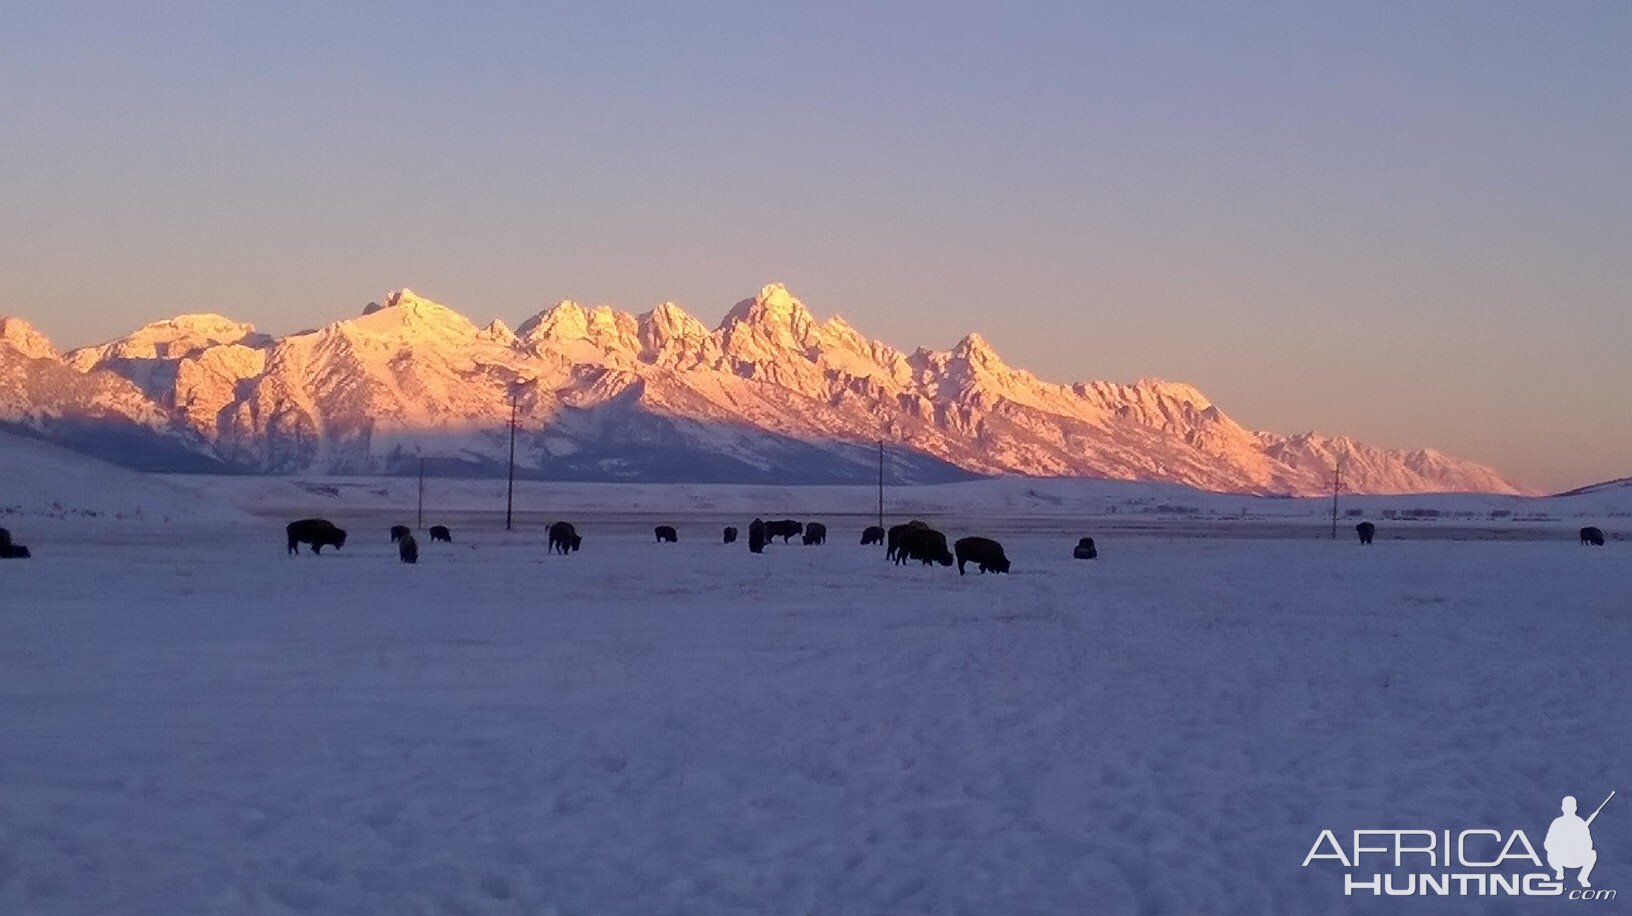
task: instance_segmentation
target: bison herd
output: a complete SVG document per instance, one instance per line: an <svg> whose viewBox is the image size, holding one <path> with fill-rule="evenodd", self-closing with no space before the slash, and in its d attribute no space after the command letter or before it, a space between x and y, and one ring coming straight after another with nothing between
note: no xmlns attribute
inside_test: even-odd
<svg viewBox="0 0 1632 916"><path fill-rule="evenodd" d="M946 535L924 522L915 520L887 528L875 525L864 528L859 542L863 545L885 544L887 560L898 566L917 560L921 565L956 566L961 576L972 563L980 573L1008 573L1012 565L999 541L978 536L960 538L949 547ZM749 552L760 554L779 537L785 545L797 536L807 547L826 544L827 526L817 522L803 523L792 519L764 520L756 517L748 526ZM291 522L287 527L287 553L298 554L300 545L307 544L312 554L320 554L323 547L343 548L347 533L326 519L312 518ZM548 526L548 552L564 555L581 550L583 540L571 523L560 521ZM403 563L416 564L420 547L407 525L392 526L389 533ZM13 543L10 532L0 527L0 559L30 557L28 547ZM1073 559L1096 560L1099 554L1093 537L1082 537L1072 549ZM1605 546L1606 536L1600 528L1590 526L1579 529L1580 544L1587 546ZM653 529L657 543L678 543L677 527L661 524ZM1376 534L1376 525L1363 521L1354 527L1361 545L1372 545ZM439 524L428 529L430 541L452 543L451 531ZM733 525L723 528L723 543L729 545L738 541L739 529Z"/></svg>

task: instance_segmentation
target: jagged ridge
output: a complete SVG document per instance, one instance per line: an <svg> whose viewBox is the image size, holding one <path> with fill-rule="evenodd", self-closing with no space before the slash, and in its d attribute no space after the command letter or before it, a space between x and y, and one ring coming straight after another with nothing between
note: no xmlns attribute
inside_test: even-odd
<svg viewBox="0 0 1632 916"><path fill-rule="evenodd" d="M521 465L535 474L583 479L644 479L834 481L870 479L878 437L890 442L894 476L907 481L947 480L978 473L1100 477L1176 482L1213 490L1308 495L1327 489L1334 460L1343 459L1347 486L1357 492L1473 491L1509 493L1521 490L1489 468L1427 450L1403 452L1310 433L1286 436L1242 428L1191 385L1167 381L1052 383L1006 364L979 334L970 334L948 351L904 351L866 338L838 316L821 321L782 285L772 284L734 306L713 330L671 302L639 315L564 300L510 329L497 320L484 327L406 288L364 308L363 315L278 339L217 315L190 315L151 324L122 339L61 355L17 318L0 322L0 418L48 432L43 416L116 416L185 451L258 472L390 473L428 455L445 471L477 471L502 459L512 392L518 400ZM73 392L47 399L41 388Z"/></svg>

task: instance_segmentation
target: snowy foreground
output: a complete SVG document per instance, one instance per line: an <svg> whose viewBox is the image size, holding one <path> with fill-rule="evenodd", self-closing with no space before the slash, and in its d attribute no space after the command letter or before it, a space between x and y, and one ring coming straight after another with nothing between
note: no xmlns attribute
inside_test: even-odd
<svg viewBox="0 0 1632 916"><path fill-rule="evenodd" d="M466 522L453 545L425 543L419 567L397 564L381 518L351 522L353 540L337 555L286 557L276 519L166 523L10 518L5 525L33 528L36 560L0 565L0 913L568 912L1197 912L1444 911L1448 903L1343 898L1340 869L1300 865L1321 829L1522 827L1537 846L1566 791L1589 808L1613 787L1623 791L1593 827L1601 857L1594 884L1632 894L1632 696L1632 550L1579 548L1569 537L1522 541L1382 540L1371 549L1309 538L1104 536L1099 562L1069 560L1070 537L1020 531L1005 536L1016 573L1003 577L888 566L842 522L827 547L775 546L762 557L719 545L714 524L682 525L679 545L654 545L641 525L578 517L584 552L546 558L537 526L511 534ZM1458 908L1534 912L1538 901L1464 900ZM1553 908L1616 908L1553 900Z"/></svg>

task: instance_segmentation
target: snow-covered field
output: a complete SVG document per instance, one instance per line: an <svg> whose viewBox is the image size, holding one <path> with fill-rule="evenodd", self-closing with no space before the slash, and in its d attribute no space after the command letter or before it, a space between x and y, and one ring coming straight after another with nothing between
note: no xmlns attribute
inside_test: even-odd
<svg viewBox="0 0 1632 916"><path fill-rule="evenodd" d="M581 554L543 555L544 491L509 535L490 510L491 483L432 484L438 522L456 518L454 545L422 543L418 567L399 565L384 526L413 518L413 482L350 483L329 496L285 480L165 481L141 521L46 512L0 517L37 558L0 564L0 913L589 912L1202 912L1445 911L1446 904L1343 898L1340 870L1299 866L1321 829L1522 827L1537 844L1565 792L1591 806L1612 788L1623 790L1592 828L1601 859L1593 883L1632 894L1632 695L1632 548L1579 548L1568 510L1546 509L1550 522L1481 521L1490 532L1522 527L1524 539L1382 538L1371 548L1316 539L1318 516L1287 526L1256 502L1236 524L1282 532L1271 538L1229 527L1195 538L1213 516L1154 513L1135 531L1097 513L1077 527L1019 497L894 493L900 505L941 500L943 528L955 536L1000 526L1016 571L1006 578L891 565L857 542L856 491L735 494L715 488L676 521L680 544L651 544L646 513L682 511L694 488L652 488L654 505L628 505L628 491L554 487L552 499L586 536ZM773 497L811 518L830 502L832 538L825 547L773 546L762 557L719 544L716 522ZM285 557L280 513L299 507L352 529L339 554ZM262 517L179 512L232 497ZM1069 559L1077 531L1100 535L1100 561ZM1492 911L1533 912L1535 901L1486 901ZM459 487L480 490L480 504L454 505Z"/></svg>

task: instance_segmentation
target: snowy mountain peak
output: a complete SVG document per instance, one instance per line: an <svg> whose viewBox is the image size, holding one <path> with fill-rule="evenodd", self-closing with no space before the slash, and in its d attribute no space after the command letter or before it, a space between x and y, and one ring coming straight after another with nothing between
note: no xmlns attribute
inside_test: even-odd
<svg viewBox="0 0 1632 916"><path fill-rule="evenodd" d="M700 360L711 354L717 356L718 347L708 329L697 319L675 303L666 302L638 317L639 333L644 355L654 361L661 361L664 356Z"/></svg>
<svg viewBox="0 0 1632 916"><path fill-rule="evenodd" d="M1161 397L1165 397L1191 406L1198 410L1204 410L1211 407L1212 403L1201 391L1191 384L1180 382L1174 382L1158 378L1144 378L1135 383L1135 387L1144 390Z"/></svg>
<svg viewBox="0 0 1632 916"><path fill-rule="evenodd" d="M517 341L517 335L501 320L495 319L482 329L481 334L485 339L507 346L514 346Z"/></svg>
<svg viewBox="0 0 1632 916"><path fill-rule="evenodd" d="M29 323L21 318L0 316L0 344L25 357L33 359L57 359L59 354L47 338Z"/></svg>
<svg viewBox="0 0 1632 916"><path fill-rule="evenodd" d="M270 337L256 333L253 325L237 321L212 313L193 313L150 323L125 336L103 344L71 351L65 358L70 365L84 371L112 360L148 361L181 358L217 346L238 344L257 348L267 346L271 341Z"/></svg>
<svg viewBox="0 0 1632 916"><path fill-rule="evenodd" d="M541 311L524 321L516 330L518 338L528 341L551 337L582 338L588 326L588 311L578 302L571 300L561 300L549 308Z"/></svg>
<svg viewBox="0 0 1632 916"><path fill-rule="evenodd" d="M782 327L802 329L815 324L814 318L808 308L781 283L772 283L763 287L755 297L741 301L729 311L721 324L721 330L732 324L746 324L763 328L775 328Z"/></svg>
<svg viewBox="0 0 1632 916"><path fill-rule="evenodd" d="M986 365L994 364L1002 364L1002 360L988 343L983 336L976 332L971 332L958 341L952 352L955 357Z"/></svg>
<svg viewBox="0 0 1632 916"><path fill-rule="evenodd" d="M397 341L410 343L417 339L439 339L448 340L467 339L479 333L477 327L465 316L435 301L418 296L407 288L388 294L382 306L364 310L362 316L330 326L342 332L387 337Z"/></svg>

